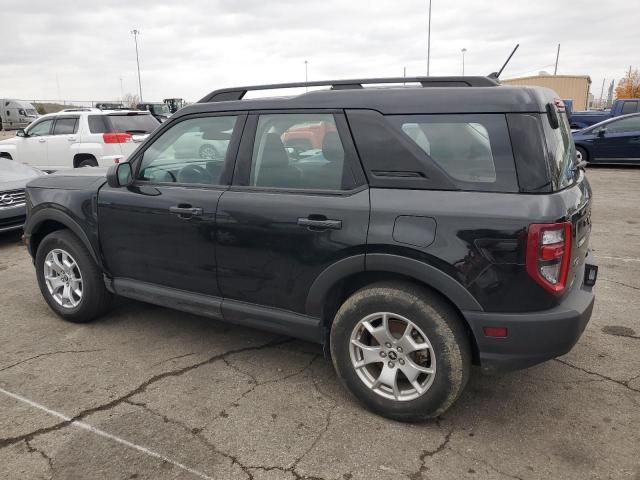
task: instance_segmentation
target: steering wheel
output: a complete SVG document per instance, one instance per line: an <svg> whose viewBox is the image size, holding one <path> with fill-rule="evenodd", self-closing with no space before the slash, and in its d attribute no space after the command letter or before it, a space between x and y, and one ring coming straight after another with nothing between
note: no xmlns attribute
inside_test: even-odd
<svg viewBox="0 0 640 480"><path fill-rule="evenodd" d="M211 174L204 168L198 165L192 164L184 166L178 173L177 180L178 183L188 183L205 184L209 184L213 183L213 178Z"/></svg>

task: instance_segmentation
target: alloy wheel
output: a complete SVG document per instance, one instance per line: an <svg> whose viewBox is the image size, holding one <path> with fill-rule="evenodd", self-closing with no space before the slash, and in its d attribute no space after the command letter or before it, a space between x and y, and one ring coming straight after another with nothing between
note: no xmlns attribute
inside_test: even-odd
<svg viewBox="0 0 640 480"><path fill-rule="evenodd" d="M78 306L82 300L83 290L83 282L81 273L77 263L73 257L67 252L61 249L54 249L49 252L45 258L43 271L45 283L50 294L56 303L64 308L74 308Z"/></svg>

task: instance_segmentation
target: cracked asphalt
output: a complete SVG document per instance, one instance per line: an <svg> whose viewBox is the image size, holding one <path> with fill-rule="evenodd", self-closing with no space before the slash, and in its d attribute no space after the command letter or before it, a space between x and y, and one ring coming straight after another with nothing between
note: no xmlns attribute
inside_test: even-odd
<svg viewBox="0 0 640 480"><path fill-rule="evenodd" d="M65 323L51 313L38 291L31 262L17 235L0 236L0 478L5 479L338 479L640 479L640 215L640 169L591 168L588 173L594 189L593 230L591 242L600 264L595 313L579 344L568 355L527 370L495 376L482 375L476 370L463 396L442 418L430 423L408 424L393 422L368 413L344 391L319 346L140 303L121 301L107 317L85 326Z"/></svg>

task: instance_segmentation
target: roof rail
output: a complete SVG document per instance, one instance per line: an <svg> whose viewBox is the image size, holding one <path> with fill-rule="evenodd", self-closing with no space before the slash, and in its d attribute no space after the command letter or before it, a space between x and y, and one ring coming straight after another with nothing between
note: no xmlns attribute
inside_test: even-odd
<svg viewBox="0 0 640 480"><path fill-rule="evenodd" d="M70 108L61 110L61 112L76 112L89 111L93 111L97 110L97 109L89 107L78 107L74 108Z"/></svg>
<svg viewBox="0 0 640 480"><path fill-rule="evenodd" d="M241 100L248 91L267 90L290 88L325 86L330 86L332 90L353 89L362 89L363 85L370 84L403 83L419 83L424 87L491 87L498 86L499 82L492 78L480 76L449 76L447 77L411 77L377 78L342 80L334 80L275 84L236 87L216 90L210 93L197 102L202 103L224 101Z"/></svg>

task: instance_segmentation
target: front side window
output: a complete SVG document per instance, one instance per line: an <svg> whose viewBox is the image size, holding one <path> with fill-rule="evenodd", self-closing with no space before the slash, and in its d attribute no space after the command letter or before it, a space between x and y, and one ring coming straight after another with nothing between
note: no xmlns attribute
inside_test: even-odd
<svg viewBox="0 0 640 480"><path fill-rule="evenodd" d="M77 128L78 118L58 118L54 126L53 135L73 134L77 132Z"/></svg>
<svg viewBox="0 0 640 480"><path fill-rule="evenodd" d="M50 128L53 121L53 119L47 119L33 125L28 131L28 136L44 136L49 135Z"/></svg>
<svg viewBox="0 0 640 480"><path fill-rule="evenodd" d="M250 186L291 189L330 190L347 190L354 187L354 176L345 161L345 151L332 114L273 114L259 116L253 151L250 175Z"/></svg>
<svg viewBox="0 0 640 480"><path fill-rule="evenodd" d="M152 182L190 184L219 185L222 174L224 170L227 151L237 120L237 116L222 116L193 118L177 123L154 141L144 153L138 175L138 179Z"/></svg>
<svg viewBox="0 0 640 480"><path fill-rule="evenodd" d="M514 163L506 121L503 115L473 114L460 114L458 115L407 115L389 117L393 123L437 164L462 190L517 191L517 182Z"/></svg>
<svg viewBox="0 0 640 480"><path fill-rule="evenodd" d="M613 121L604 127L606 129L606 133L623 133L640 132L640 116L635 116L626 118L615 121Z"/></svg>

